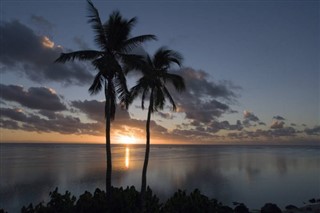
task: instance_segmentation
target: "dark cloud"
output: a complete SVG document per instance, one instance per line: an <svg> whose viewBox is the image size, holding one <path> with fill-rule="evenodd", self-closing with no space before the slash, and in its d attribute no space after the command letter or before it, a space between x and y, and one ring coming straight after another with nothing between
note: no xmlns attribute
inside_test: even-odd
<svg viewBox="0 0 320 213"><path fill-rule="evenodd" d="M318 136L319 135L320 137L320 126L318 126L320 125L316 126L313 128L307 128L303 131L308 135L317 135Z"/></svg>
<svg viewBox="0 0 320 213"><path fill-rule="evenodd" d="M91 101L86 100L84 101L73 101L71 102L71 106L79 110L83 113L90 119L98 122L102 122L105 120L105 116L104 112L105 102L100 102L95 100L91 100Z"/></svg>
<svg viewBox="0 0 320 213"><path fill-rule="evenodd" d="M55 45L48 37L36 35L34 31L30 28L16 20L9 22L2 22L0 26L1 35L0 44L2 52L0 59L1 71L8 72L17 72L22 73L27 76L31 80L37 82L43 82L54 81L66 85L74 84L81 85L89 83L92 79L92 74L87 71L84 66L77 63L72 63L62 64L54 63L55 59L59 56L62 51L61 47Z"/></svg>
<svg viewBox="0 0 320 213"><path fill-rule="evenodd" d="M270 131L271 135L275 137L278 136L278 137L289 136L295 136L297 132L293 127L283 127L283 128L272 130L274 131Z"/></svg>
<svg viewBox="0 0 320 213"><path fill-rule="evenodd" d="M201 131L194 129L174 129L171 134L171 137L179 140L183 140L185 142L189 141L200 142L211 140L212 140L213 136L213 135L205 131Z"/></svg>
<svg viewBox="0 0 320 213"><path fill-rule="evenodd" d="M14 109L6 108L2 108L0 109L1 115L1 117L5 117L15 121L20 121L25 122L29 119L28 118L25 114L21 109Z"/></svg>
<svg viewBox="0 0 320 213"><path fill-rule="evenodd" d="M170 113L164 113L159 111L155 113L161 117L161 118L166 119L172 119L175 117Z"/></svg>
<svg viewBox="0 0 320 213"><path fill-rule="evenodd" d="M77 44L80 49L87 50L92 48L89 48L89 45L80 37L76 36L73 38L73 41Z"/></svg>
<svg viewBox="0 0 320 213"><path fill-rule="evenodd" d="M244 119L250 121L256 122L260 121L258 117L251 112L245 110L243 113Z"/></svg>
<svg viewBox="0 0 320 213"><path fill-rule="evenodd" d="M235 89L231 82L223 81L225 82L218 82L210 81L210 77L205 71L199 70L198 71L191 68L184 68L173 73L176 73L184 78L186 86L186 91L180 94L173 92L174 99L176 100L178 108L178 112L183 112L186 114L186 118L193 120L197 120L203 123L208 123L219 118L222 114L227 113L231 113L232 111L228 104L225 102L231 102L236 98Z"/></svg>
<svg viewBox="0 0 320 213"><path fill-rule="evenodd" d="M37 115L30 113L26 113L19 109L1 108L1 115L0 124L2 128L28 131L33 132L55 132L63 134L74 134L78 135L82 134L95 135L103 135L103 125L96 123L82 123L79 118L67 115L57 114L56 113L55 118L49 119L44 119Z"/></svg>
<svg viewBox="0 0 320 213"><path fill-rule="evenodd" d="M139 133L144 133L146 121L144 120L132 119L128 111L123 109L119 105L116 111L115 119L112 123L112 129L124 132L129 131L135 130ZM89 101L88 99L84 101L72 101L71 106L75 108L92 120L104 125L105 121L104 112L104 102L100 102L93 100ZM168 132L167 129L157 124L155 121L151 120L150 125L152 134L156 136L160 134L164 134Z"/></svg>
<svg viewBox="0 0 320 213"><path fill-rule="evenodd" d="M6 120L0 119L0 128L7 129L11 129L15 130L20 128L19 127L18 122L11 120Z"/></svg>
<svg viewBox="0 0 320 213"><path fill-rule="evenodd" d="M31 19L32 23L33 23L42 29L44 28L46 30L52 30L54 28L54 24L53 24L42 16L32 15L31 14Z"/></svg>
<svg viewBox="0 0 320 213"><path fill-rule="evenodd" d="M56 119L57 118L57 114L55 112L46 110L41 110L37 112L39 113L39 114L44 116L47 117L47 118L53 120L51 119Z"/></svg>
<svg viewBox="0 0 320 213"><path fill-rule="evenodd" d="M282 121L286 119L281 116L277 115L278 116L275 116L272 118L280 121Z"/></svg>
<svg viewBox="0 0 320 213"><path fill-rule="evenodd" d="M42 87L31 87L25 91L23 87L14 85L6 85L0 84L0 98L7 101L13 101L31 109L37 109L51 111L62 111L67 109L53 89Z"/></svg>
<svg viewBox="0 0 320 213"><path fill-rule="evenodd" d="M243 118L244 118L243 122L243 126L248 128L249 127L253 126L257 126L257 124L261 125L265 125L265 123L260 121L260 119L253 113L246 110L243 113ZM254 124L250 123L252 122L256 123Z"/></svg>
<svg viewBox="0 0 320 213"><path fill-rule="evenodd" d="M284 128L284 124L286 124L282 121L280 121L276 120L275 122L274 120L270 127L272 129L280 129Z"/></svg>
<svg viewBox="0 0 320 213"><path fill-rule="evenodd" d="M243 129L243 124L242 126L241 121L237 120L236 124L231 124L227 121L223 121L219 122L215 121L211 123L210 124L207 128L207 131L214 133L215 133L221 130L237 130L239 131Z"/></svg>
<svg viewBox="0 0 320 213"><path fill-rule="evenodd" d="M264 138L267 139L274 139L284 137L295 137L298 132L293 128L291 127L283 127L283 128L268 130L266 130L258 129L254 131L250 131L244 130L240 132L236 132L228 133L228 137L229 137L232 139L243 140L248 139L259 140Z"/></svg>

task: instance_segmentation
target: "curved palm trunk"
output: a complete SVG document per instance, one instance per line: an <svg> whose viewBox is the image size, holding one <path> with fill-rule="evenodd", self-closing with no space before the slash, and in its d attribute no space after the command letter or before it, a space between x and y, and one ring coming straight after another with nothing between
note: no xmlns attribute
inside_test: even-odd
<svg viewBox="0 0 320 213"><path fill-rule="evenodd" d="M111 147L110 129L111 115L111 98L112 98L110 94L108 94L108 90L110 92L111 90L111 84L109 81L111 80L108 80L108 85L107 84L106 86L107 82L105 82L105 94L106 102L105 106L106 122L106 159L107 163L106 174L106 193L108 201L111 196L111 182L112 166Z"/></svg>
<svg viewBox="0 0 320 213"><path fill-rule="evenodd" d="M146 190L147 182L147 170L149 158L150 146L150 123L152 110L153 98L153 91L152 89L150 96L150 102L149 104L148 113L146 125L146 146L144 163L143 167L142 176L141 192L142 200L142 205L144 205L145 194ZM145 207L143 206L142 206L143 208Z"/></svg>

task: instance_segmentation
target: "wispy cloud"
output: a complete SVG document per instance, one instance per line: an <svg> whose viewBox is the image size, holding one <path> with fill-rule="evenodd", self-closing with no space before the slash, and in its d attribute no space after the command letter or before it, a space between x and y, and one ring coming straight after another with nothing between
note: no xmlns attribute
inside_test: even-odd
<svg viewBox="0 0 320 213"><path fill-rule="evenodd" d="M318 125L312 128L306 128L304 131L305 133L309 135L313 135L318 136L319 135L320 137L320 126Z"/></svg>
<svg viewBox="0 0 320 213"><path fill-rule="evenodd" d="M278 116L275 116L272 118L280 121L282 121L286 119L281 116L277 115Z"/></svg>

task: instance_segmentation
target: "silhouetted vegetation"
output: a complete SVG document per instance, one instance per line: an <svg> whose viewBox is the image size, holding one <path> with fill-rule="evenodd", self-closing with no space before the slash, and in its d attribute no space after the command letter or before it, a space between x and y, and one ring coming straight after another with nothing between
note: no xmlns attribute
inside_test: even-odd
<svg viewBox="0 0 320 213"><path fill-rule="evenodd" d="M250 212L246 205L242 203L234 202L234 208L224 205L216 199L211 199L204 195L197 189L189 194L185 191L179 190L175 193L162 204L159 199L148 186L145 195L145 204L143 208L141 205L141 193L132 186L124 189L122 187L118 188L112 187L112 198L107 198L106 193L98 188L93 193L86 191L77 198L67 191L63 194L58 193L58 187L52 192L49 193L50 199L48 203L42 202L34 206L32 203L27 206L23 206L20 213L103 213L107 212L127 213L140 213L144 212L161 213L233 213L248 213ZM281 213L282 211L276 204L266 203L260 210L256 210L253 212L270 213ZM298 208L292 205L288 205L285 210L297 210ZM5 209L0 209L0 213L5 213ZM310 212L314 212L310 206Z"/></svg>
<svg viewBox="0 0 320 213"><path fill-rule="evenodd" d="M173 98L170 94L168 87L167 88L168 84L172 84L173 88L179 92L183 91L185 87L184 79L180 76L169 72L171 65L176 64L181 66L182 56L177 52L164 48L158 49L152 58L148 55L142 59L139 63L135 63L129 68L141 71L142 77L138 80L136 85L131 89L130 93L131 97L131 101L141 94L142 98L141 106L144 110L144 102L148 94L149 96L149 104L146 125L146 144L145 157L143 166L142 177L141 189L142 201L142 206L144 201L144 194L146 190L147 182L147 170L149 158L150 146L150 128L151 114L156 111L162 110L166 102L167 98L172 106L173 112L177 109Z"/></svg>
<svg viewBox="0 0 320 213"><path fill-rule="evenodd" d="M141 58L141 56L131 54L132 49L138 46L142 43L149 40L153 40L157 37L153 35L143 35L135 37L130 37L132 29L137 21L135 17L129 20L123 18L118 11L113 12L109 17L108 21L103 24L98 11L90 0L87 0L88 4L88 21L91 25L95 35L94 41L99 48L99 50L84 50L67 53L62 53L56 61L57 62L63 63L76 60L83 61L90 61L98 72L95 77L89 91L92 94L96 94L103 90L105 94L105 107L106 129L106 156L107 160L106 181L106 188L107 196L110 197L111 187L112 160L111 155L110 122L114 119L116 110L117 96L122 106L128 106L129 93L126 82L126 78L122 66L127 63L133 64Z"/></svg>
<svg viewBox="0 0 320 213"><path fill-rule="evenodd" d="M107 201L106 193L103 191L97 188L93 194L87 191L85 191L78 199L66 190L65 194L60 194L57 187L53 192L50 192L50 201L46 204L42 202L34 206L32 203L27 206L22 206L21 213L86 213L84 212L97 213L113 212L122 213L139 213L143 212L164 213L177 212L192 213L196 212L229 213L236 212L230 207L226 206L214 199L210 199L204 195L197 189L188 194L184 191L179 190L163 204L161 204L157 196L153 194L152 190L148 187L145 193L145 206L141 208L140 198L141 194L133 187L121 188L112 188L112 196L110 202Z"/></svg>

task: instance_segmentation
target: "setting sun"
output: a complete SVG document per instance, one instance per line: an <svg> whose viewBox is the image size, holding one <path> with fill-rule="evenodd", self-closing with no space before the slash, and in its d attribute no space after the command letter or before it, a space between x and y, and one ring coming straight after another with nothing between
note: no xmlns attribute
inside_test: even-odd
<svg viewBox="0 0 320 213"><path fill-rule="evenodd" d="M118 138L119 143L128 144L135 144L137 142L136 138L132 136L122 135Z"/></svg>

